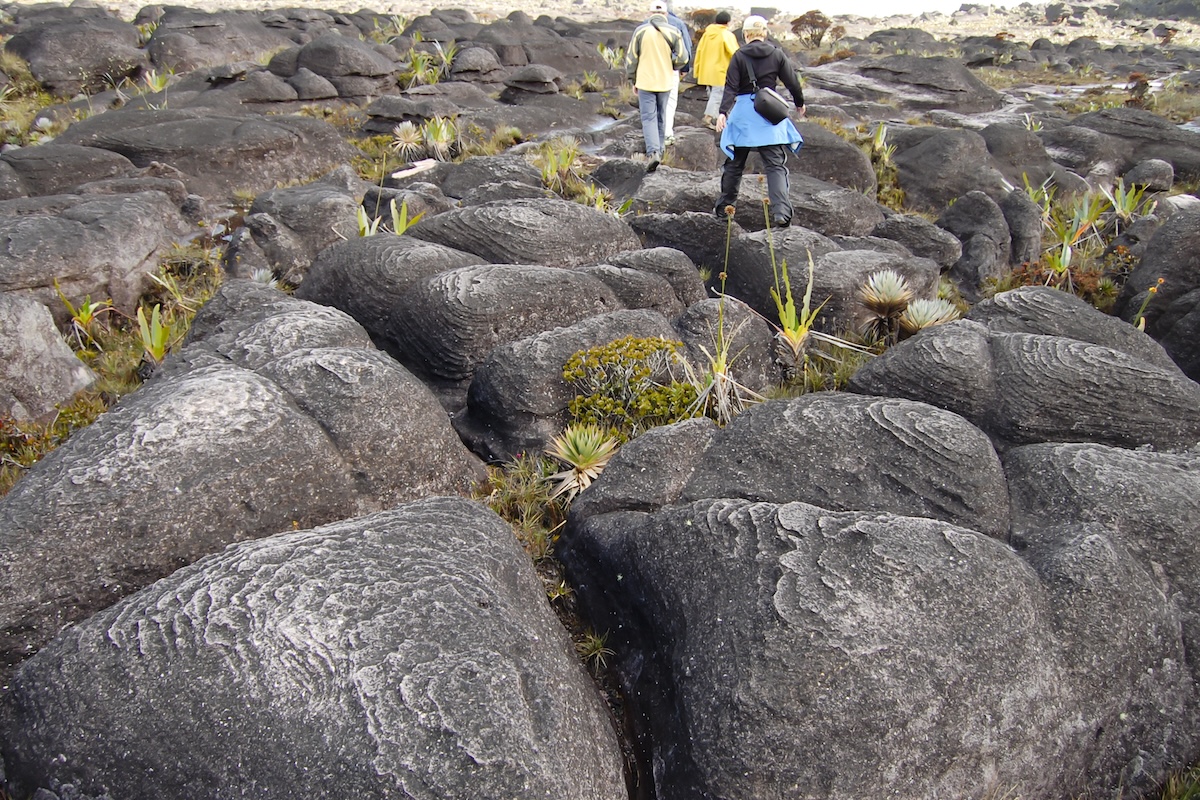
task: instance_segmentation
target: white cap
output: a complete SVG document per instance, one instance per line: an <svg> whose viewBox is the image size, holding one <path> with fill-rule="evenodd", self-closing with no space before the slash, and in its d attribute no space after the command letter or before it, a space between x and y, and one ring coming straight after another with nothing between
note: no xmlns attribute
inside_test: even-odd
<svg viewBox="0 0 1200 800"><path fill-rule="evenodd" d="M765 34L767 31L768 22L764 17L756 15L752 15L745 18L742 27L743 32L756 31L760 31Z"/></svg>
<svg viewBox="0 0 1200 800"><path fill-rule="evenodd" d="M653 0L650 5L649 9L651 13L661 13L665 14L667 11L667 4L662 0Z"/></svg>

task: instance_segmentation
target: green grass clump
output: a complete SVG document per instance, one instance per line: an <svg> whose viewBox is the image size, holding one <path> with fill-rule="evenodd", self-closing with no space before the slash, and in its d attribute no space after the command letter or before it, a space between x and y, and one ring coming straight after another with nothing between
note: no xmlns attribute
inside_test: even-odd
<svg viewBox="0 0 1200 800"><path fill-rule="evenodd" d="M142 297L134 316L124 316L112 310L108 301L70 303L63 299L73 317L64 337L79 358L97 374L96 384L59 407L55 416L48 422L17 420L0 415L0 496L5 495L33 464L69 439L74 432L87 426L122 397L138 388L165 354L183 338L200 306L209 299L221 283L218 251L200 244L174 248L161 262L147 293ZM155 333L152 324L156 307L160 331ZM139 324L139 315L148 321L146 334Z"/></svg>
<svg viewBox="0 0 1200 800"><path fill-rule="evenodd" d="M663 339L628 336L604 345L577 352L564 364L563 377L578 393L569 405L569 411L575 421L608 431L621 444L653 427L668 424L695 416L689 409L696 401L696 390L691 384L672 380L671 370L678 360L677 351L683 346L680 342Z"/></svg>

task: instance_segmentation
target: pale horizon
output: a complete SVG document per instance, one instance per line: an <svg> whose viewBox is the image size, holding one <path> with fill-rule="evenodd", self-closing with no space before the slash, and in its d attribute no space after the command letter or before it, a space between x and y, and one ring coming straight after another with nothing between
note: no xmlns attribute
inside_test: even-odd
<svg viewBox="0 0 1200 800"><path fill-rule="evenodd" d="M728 8L747 14L752 6L778 9L780 14L797 16L813 9L819 10L830 18L841 15L851 15L875 18L883 18L891 16L906 16L915 17L928 12L951 14L964 5L964 0L838 0L834 2L823 2L819 0L782 0L778 2L763 2L730 4ZM1025 0L1008 0L1004 2L980 2L973 5L991 6L997 9L1009 9L1020 5ZM1045 5L1044 1L1032 5Z"/></svg>

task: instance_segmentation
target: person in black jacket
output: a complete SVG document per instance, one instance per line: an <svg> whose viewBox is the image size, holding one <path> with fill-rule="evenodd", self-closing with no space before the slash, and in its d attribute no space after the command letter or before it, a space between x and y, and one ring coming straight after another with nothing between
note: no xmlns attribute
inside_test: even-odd
<svg viewBox="0 0 1200 800"><path fill-rule="evenodd" d="M797 151L804 140L790 118L773 125L754 110L754 89L774 88L779 80L792 96L799 117L804 115L805 107L802 89L794 67L783 51L766 41L767 21L760 16L750 16L744 21L742 29L746 42L730 61L716 128L721 134L720 148L727 157L722 169L721 193L714 210L718 217L724 217L726 207L735 205L743 173L750 153L757 151L766 171L771 222L776 228L790 225L793 210L789 198L789 179L786 163L788 150Z"/></svg>

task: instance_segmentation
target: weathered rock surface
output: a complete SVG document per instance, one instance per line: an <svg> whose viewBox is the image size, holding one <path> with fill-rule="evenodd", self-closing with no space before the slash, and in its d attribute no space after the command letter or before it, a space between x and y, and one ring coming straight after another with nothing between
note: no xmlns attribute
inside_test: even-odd
<svg viewBox="0 0 1200 800"><path fill-rule="evenodd" d="M639 243L629 226L620 219L580 204L557 199L526 199L507 202L496 202L449 211L422 222L406 235L477 255L493 264L518 263L565 267L596 263L611 255L637 247Z"/></svg>
<svg viewBox="0 0 1200 800"><path fill-rule="evenodd" d="M0 251L0 290L35 299L50 309L63 328L70 322L70 313L59 297L54 282L73 305L79 306L88 297L97 302L109 297L118 311L133 316L138 299L149 283L147 274L155 271L158 261L187 227L169 197L157 191L109 196L63 195L0 202L0 239L5 244Z"/></svg>
<svg viewBox="0 0 1200 800"><path fill-rule="evenodd" d="M365 332L343 314L291 298L256 284L230 281L202 311L183 351L154 379L42 460L0 502L0 623L0 655L6 670L53 637L64 624L79 620L184 565L234 542L374 511L409 498L464 491L480 475L478 462L465 451L432 395L399 365L371 347Z"/></svg>
<svg viewBox="0 0 1200 800"><path fill-rule="evenodd" d="M465 267L443 272L421 282L396 300L383 346L411 369L432 383L452 410L461 407L474 371L496 346L603 313L619 310L622 306L610 289L596 278L570 270L544 266L503 264Z"/></svg>
<svg viewBox="0 0 1200 800"><path fill-rule="evenodd" d="M70 786L88 796L202 798L240 794L253 785L277 797L388 796L584 798L594 800L625 798L621 755L606 711L549 606L533 569L505 523L483 507L458 498L432 498L361 518L241 544L178 572L74 628L23 667L3 701L4 727L21 735L5 738L3 754L10 786L21 792Z"/></svg>
<svg viewBox="0 0 1200 800"><path fill-rule="evenodd" d="M236 189L256 193L274 188L280 183L300 177L316 177L349 160L354 150L331 125L321 120L299 116L266 116L216 112L210 109L114 110L73 124L57 141L101 148L127 157L135 166L144 167L153 162L167 163L184 174L190 191L211 198L229 199Z"/></svg>
<svg viewBox="0 0 1200 800"><path fill-rule="evenodd" d="M57 404L67 402L78 392L90 386L97 378L92 370L77 358L60 334L49 311L40 302L15 294L0 292L0 416L24 421L44 419L52 415Z"/></svg>
<svg viewBox="0 0 1200 800"><path fill-rule="evenodd" d="M1008 533L1008 498L1000 462L987 437L959 416L918 403L835 393L817 393L790 400L774 400L755 406L715 433L707 434L702 447L679 464L673 492L656 505L681 503L705 498L736 497L772 503L807 502L834 510L887 512L940 519L957 524L973 523L975 529L1004 540ZM648 498L624 500L620 506L605 498L610 480L624 486L627 494L640 478L630 479L625 468L615 462L586 497L587 508L645 509L653 502ZM669 450L660 450L648 461L674 461ZM675 439L665 437L657 441L674 444ZM642 452L651 445L639 442Z"/></svg>
<svg viewBox="0 0 1200 800"><path fill-rule="evenodd" d="M650 513L599 514L573 530L562 550L577 592L597 622L612 631L618 671L639 724L644 757L653 764L656 796L862 798L885 784L908 797L965 796L1016 785L1035 797L1071 796L1083 782L1066 764L1088 763L1089 735L1102 718L1080 713L1094 710L1095 684L1089 675L1077 681L1066 659L1112 653L1108 634L1088 629L1089 611L1072 631L1074 651L1062 647L1056 627L1071 624L1069 612L1055 609L1041 576L1003 542L945 522L882 513L832 512L809 505L709 499ZM1130 629L1144 633L1154 651L1141 656L1156 669L1171 670L1180 649L1171 635L1172 611L1142 572L1142 582L1124 587L1140 606L1128 609ZM1155 725L1153 738L1162 739L1167 722L1136 702L1147 695L1178 701L1180 682L1168 680L1158 692L1117 689L1103 699L1124 699L1121 713ZM1121 782L1116 770L1094 779L1110 789ZM1127 562L1094 571L1134 568ZM1121 672L1103 676L1115 683Z"/></svg>
<svg viewBox="0 0 1200 800"><path fill-rule="evenodd" d="M893 348L858 371L849 384L853 392L920 400L961 414L992 436L998 447L1049 441L1084 441L1131 447L1149 444L1165 449L1188 448L1200 440L1200 386L1175 369L1161 368L1114 347L1059 336L996 332L967 319L931 328Z"/></svg>

